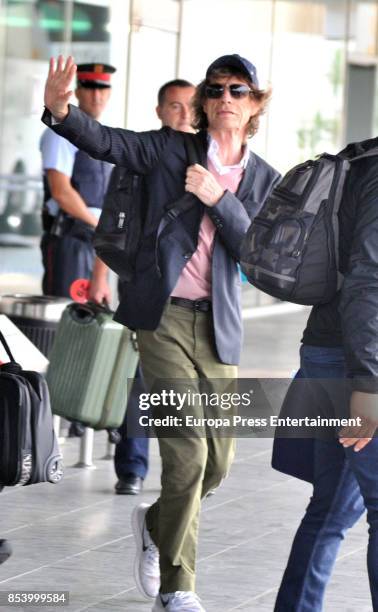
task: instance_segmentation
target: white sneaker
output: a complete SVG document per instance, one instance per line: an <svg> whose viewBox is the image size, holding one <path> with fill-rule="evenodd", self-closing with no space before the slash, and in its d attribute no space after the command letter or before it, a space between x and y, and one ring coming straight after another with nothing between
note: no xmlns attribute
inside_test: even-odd
<svg viewBox="0 0 378 612"><path fill-rule="evenodd" d="M134 508L131 518L133 532L136 544L136 553L134 565L134 577L139 590L146 598L154 598L158 595L160 586L159 550L153 542L147 529L145 519L147 510L150 506L146 503L142 503Z"/></svg>
<svg viewBox="0 0 378 612"><path fill-rule="evenodd" d="M200 602L199 598L194 592L188 591L177 591L173 593L159 594L156 598L152 611L153 612L206 612Z"/></svg>

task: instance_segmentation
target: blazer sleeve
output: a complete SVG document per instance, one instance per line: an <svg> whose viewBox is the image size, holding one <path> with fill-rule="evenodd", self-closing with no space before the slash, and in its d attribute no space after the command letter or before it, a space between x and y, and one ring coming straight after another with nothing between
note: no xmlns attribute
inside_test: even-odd
<svg viewBox="0 0 378 612"><path fill-rule="evenodd" d="M352 379L352 387L357 390L378 393L378 213L378 183L377 172L374 172L369 180L359 181L360 187L356 186L351 195L355 200L356 216L348 267L345 273L341 294L339 309L341 320L344 351L349 375Z"/></svg>
<svg viewBox="0 0 378 612"><path fill-rule="evenodd" d="M54 123L51 113L46 109L42 117L42 121L55 132L68 140L78 148L87 152L91 157L125 167L132 172L139 174L146 174L155 166L170 144L174 137L174 131L166 127L159 130L153 130L146 132L138 132L105 126L89 116L74 105L69 105L69 113L65 120L59 123Z"/></svg>
<svg viewBox="0 0 378 612"><path fill-rule="evenodd" d="M246 209L241 201L232 193L226 190L220 200L214 207L210 207L207 211L215 226L222 241L231 255L238 261L240 257L240 249L242 240L250 225L251 221Z"/></svg>

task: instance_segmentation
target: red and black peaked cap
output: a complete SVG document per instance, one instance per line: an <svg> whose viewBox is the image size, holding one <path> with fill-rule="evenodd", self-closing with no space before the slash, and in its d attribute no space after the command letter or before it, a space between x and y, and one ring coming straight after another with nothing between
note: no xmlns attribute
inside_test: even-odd
<svg viewBox="0 0 378 612"><path fill-rule="evenodd" d="M77 65L77 80L78 86L89 88L107 88L111 87L111 75L117 70L113 66L101 63L86 63Z"/></svg>

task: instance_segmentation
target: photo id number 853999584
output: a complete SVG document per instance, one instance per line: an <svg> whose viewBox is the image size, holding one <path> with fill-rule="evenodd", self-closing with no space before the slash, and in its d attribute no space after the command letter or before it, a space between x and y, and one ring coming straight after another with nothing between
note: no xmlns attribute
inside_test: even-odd
<svg viewBox="0 0 378 612"><path fill-rule="evenodd" d="M17 608L31 606L36 606L40 607L47 606L69 606L69 591L36 591L26 590L24 591L0 591L0 607L5 606Z"/></svg>

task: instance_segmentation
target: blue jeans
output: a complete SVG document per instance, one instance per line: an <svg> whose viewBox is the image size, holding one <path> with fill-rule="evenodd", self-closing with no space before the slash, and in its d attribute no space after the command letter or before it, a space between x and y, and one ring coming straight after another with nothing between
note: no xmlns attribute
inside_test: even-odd
<svg viewBox="0 0 378 612"><path fill-rule="evenodd" d="M122 425L119 429L121 436L121 441L116 447L114 461L115 470L118 478L124 478L130 475L138 476L145 480L148 469L149 462L148 458L149 448L149 437L128 437L128 423L134 431L133 421L137 421L140 415L139 402L139 394L145 391L144 381L139 365L136 374L130 394L124 421Z"/></svg>
<svg viewBox="0 0 378 612"><path fill-rule="evenodd" d="M378 440L376 437L362 450L357 453L351 448L345 450L337 440L314 440L314 491L304 517L295 536L287 565L276 600L275 612L321 612L325 589L333 568L340 544L347 530L354 525L366 509L369 527L368 570L374 612L378 611ZM299 376L306 378L345 378L345 363L342 348L302 346Z"/></svg>

